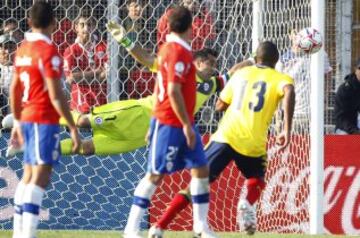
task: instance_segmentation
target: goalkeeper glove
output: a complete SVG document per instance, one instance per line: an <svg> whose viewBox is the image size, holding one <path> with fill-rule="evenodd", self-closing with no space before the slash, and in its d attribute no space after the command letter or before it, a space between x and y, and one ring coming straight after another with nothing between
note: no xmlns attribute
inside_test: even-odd
<svg viewBox="0 0 360 238"><path fill-rule="evenodd" d="M135 44L129 37L127 37L125 28L121 25L115 22L115 21L111 21L105 25L107 29L117 42L127 49L128 51L134 48Z"/></svg>

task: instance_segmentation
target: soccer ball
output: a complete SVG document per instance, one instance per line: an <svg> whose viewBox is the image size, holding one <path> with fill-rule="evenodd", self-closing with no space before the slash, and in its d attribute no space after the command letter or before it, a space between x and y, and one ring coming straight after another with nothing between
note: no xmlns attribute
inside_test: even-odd
<svg viewBox="0 0 360 238"><path fill-rule="evenodd" d="M296 46L303 52L308 54L312 54L317 52L321 49L323 42L321 34L315 29L313 28L308 27L303 29L297 33L295 40Z"/></svg>

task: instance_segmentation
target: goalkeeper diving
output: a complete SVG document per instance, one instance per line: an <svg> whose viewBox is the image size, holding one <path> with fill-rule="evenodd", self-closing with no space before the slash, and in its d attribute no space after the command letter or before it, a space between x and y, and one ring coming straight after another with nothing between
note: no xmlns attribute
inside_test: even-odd
<svg viewBox="0 0 360 238"><path fill-rule="evenodd" d="M132 151L146 145L145 137L149 128L153 105L155 101L152 95L144 98L118 101L93 108L89 114L81 114L72 110L72 115L77 126L81 128L91 128L93 133L92 139L83 140L79 154L84 155L113 155ZM217 53L216 51L206 48L194 53L194 62L196 69L197 92L195 113L197 112L210 96L217 92L221 91L230 77L234 70L248 65L250 63L245 61L236 65L226 73L215 77ZM125 29L120 25L112 21L107 24L107 29L118 43L127 49L128 52L139 62L147 67L153 72L157 72L157 61L156 56L150 53L127 37ZM61 141L61 151L62 155L68 155L72 154L72 144L71 139L65 139ZM5 117L2 123L4 128L8 128L12 127L12 114ZM7 157L21 151L21 148L16 148L8 147ZM60 118L60 125L66 126L65 119Z"/></svg>

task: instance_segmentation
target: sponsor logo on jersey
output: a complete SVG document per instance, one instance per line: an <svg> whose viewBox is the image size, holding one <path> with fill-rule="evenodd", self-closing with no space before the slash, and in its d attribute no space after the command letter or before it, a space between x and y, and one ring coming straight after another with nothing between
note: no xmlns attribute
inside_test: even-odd
<svg viewBox="0 0 360 238"><path fill-rule="evenodd" d="M103 123L103 119L100 117L95 117L94 121L96 125L101 125Z"/></svg>

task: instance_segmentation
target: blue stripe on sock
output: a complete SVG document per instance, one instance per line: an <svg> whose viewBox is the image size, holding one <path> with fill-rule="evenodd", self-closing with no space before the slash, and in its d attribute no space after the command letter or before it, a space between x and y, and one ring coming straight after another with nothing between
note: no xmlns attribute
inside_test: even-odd
<svg viewBox="0 0 360 238"><path fill-rule="evenodd" d="M19 205L15 204L14 207L16 215L17 214L22 215L23 212L22 205Z"/></svg>
<svg viewBox="0 0 360 238"><path fill-rule="evenodd" d="M193 195L192 198L192 202L195 203L208 203L209 201L209 193L205 193L207 194Z"/></svg>
<svg viewBox="0 0 360 238"><path fill-rule="evenodd" d="M39 211L40 207L37 205L29 203L25 203L25 205L24 203L22 208L24 213L25 212L30 213L35 215L39 215Z"/></svg>
<svg viewBox="0 0 360 238"><path fill-rule="evenodd" d="M134 196L133 203L133 204L145 209L149 207L150 203L150 200L148 199L143 198L136 196Z"/></svg>

